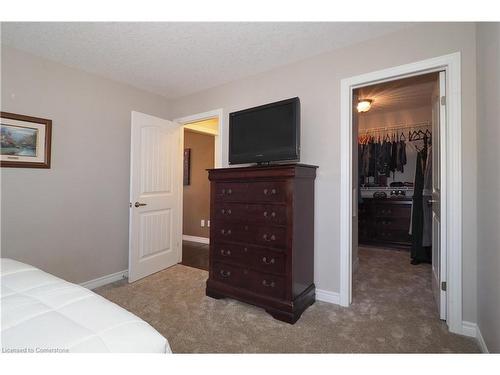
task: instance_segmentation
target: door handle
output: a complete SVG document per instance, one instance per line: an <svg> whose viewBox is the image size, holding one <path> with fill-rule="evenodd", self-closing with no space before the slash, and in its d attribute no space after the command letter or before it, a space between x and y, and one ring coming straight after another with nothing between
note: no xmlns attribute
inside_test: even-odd
<svg viewBox="0 0 500 375"><path fill-rule="evenodd" d="M134 206L137 208L142 206L146 206L147 204L145 203L135 202Z"/></svg>

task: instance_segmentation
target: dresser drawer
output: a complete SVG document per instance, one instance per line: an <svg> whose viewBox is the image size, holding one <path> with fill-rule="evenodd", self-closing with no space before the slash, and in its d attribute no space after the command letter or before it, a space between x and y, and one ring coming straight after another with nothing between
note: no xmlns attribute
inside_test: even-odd
<svg viewBox="0 0 500 375"><path fill-rule="evenodd" d="M277 274L284 274L286 270L286 257L285 253L278 250L272 250L270 249L247 245L230 243L217 242L212 245L212 254L214 261L220 261L252 268L259 271L267 272Z"/></svg>
<svg viewBox="0 0 500 375"><path fill-rule="evenodd" d="M377 233L377 240L381 241L398 242L409 243L410 241L410 236L408 232L408 229L403 230L399 229L392 229L380 228Z"/></svg>
<svg viewBox="0 0 500 375"><path fill-rule="evenodd" d="M376 216L379 217L403 218L409 217L411 210L411 205L403 205L405 206L397 205L392 205L388 204L386 205L378 205L376 208Z"/></svg>
<svg viewBox="0 0 500 375"><path fill-rule="evenodd" d="M255 271L249 271L248 274L249 278L249 282L248 287L254 292L263 295L265 295L279 299L284 299L286 291L286 285L285 278L280 276L263 273Z"/></svg>
<svg viewBox="0 0 500 375"><path fill-rule="evenodd" d="M282 227L268 226L258 227L257 228L255 233L256 235L254 239L255 243L265 246L282 248L286 247L286 228Z"/></svg>
<svg viewBox="0 0 500 375"><path fill-rule="evenodd" d="M249 222L266 224L275 225L286 225L287 221L287 210L285 206L275 205L260 205L257 204L248 206L248 212L247 217Z"/></svg>
<svg viewBox="0 0 500 375"><path fill-rule="evenodd" d="M244 204L232 203L220 202L215 204L213 212L213 217L212 221L224 222L244 222L248 221L248 205Z"/></svg>
<svg viewBox="0 0 500 375"><path fill-rule="evenodd" d="M213 227L212 235L216 241L233 242L240 242L247 243L252 242L256 234L256 230L255 226L252 231L249 226L243 223L238 223L231 221L226 222L215 223Z"/></svg>
<svg viewBox="0 0 500 375"><path fill-rule="evenodd" d="M260 271L272 273L284 274L286 270L286 257L285 253L277 251L268 250L266 249L255 248L250 250L248 254L248 259L251 266L256 269Z"/></svg>
<svg viewBox="0 0 500 375"><path fill-rule="evenodd" d="M248 186L248 202L285 202L286 198L287 183L280 181L271 181L267 182L260 182L250 183Z"/></svg>
<svg viewBox="0 0 500 375"><path fill-rule="evenodd" d="M216 241L248 243L249 244L256 244L269 247L285 248L286 244L286 227L268 226L258 226L254 224L248 224L228 222L223 222L221 223L217 223L213 228L213 236Z"/></svg>
<svg viewBox="0 0 500 375"><path fill-rule="evenodd" d="M279 225L286 225L287 221L287 210L285 206L277 205L251 204L248 205L244 204L223 202L219 202L214 207L213 215L214 215L213 221L222 222L230 222Z"/></svg>
<svg viewBox="0 0 500 375"><path fill-rule="evenodd" d="M408 232L410 225L410 219L408 218L398 217L400 218L377 218L376 220L376 224L377 230L405 230Z"/></svg>
<svg viewBox="0 0 500 375"><path fill-rule="evenodd" d="M211 255L215 261L220 261L239 264L246 264L248 261L248 254L250 246L239 244L220 242L215 242L211 244L212 249Z"/></svg>
<svg viewBox="0 0 500 375"><path fill-rule="evenodd" d="M247 197L248 184L246 183L218 182L213 184L215 191L215 200L225 202L246 201Z"/></svg>
<svg viewBox="0 0 500 375"><path fill-rule="evenodd" d="M243 268L232 265L225 263L221 263L217 262L213 264L211 270L212 279L235 287L246 288L249 286L249 279L248 275L249 271Z"/></svg>

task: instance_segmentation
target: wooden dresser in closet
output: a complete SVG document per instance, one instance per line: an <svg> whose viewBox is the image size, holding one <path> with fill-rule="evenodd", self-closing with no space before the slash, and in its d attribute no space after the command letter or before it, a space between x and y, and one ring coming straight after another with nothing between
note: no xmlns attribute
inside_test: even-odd
<svg viewBox="0 0 500 375"><path fill-rule="evenodd" d="M314 183L317 167L300 164L217 169L208 170L211 183L211 212L209 276L205 293L212 298L219 298L229 297L264 308L270 314L277 319L293 324L297 321L305 309L315 301L314 271Z"/></svg>
<svg viewBox="0 0 500 375"><path fill-rule="evenodd" d="M385 199L363 198L358 210L358 236L360 244L379 245L400 248L407 248L411 247L411 238L409 231L411 216L411 210L412 202L411 198L389 198Z"/></svg>

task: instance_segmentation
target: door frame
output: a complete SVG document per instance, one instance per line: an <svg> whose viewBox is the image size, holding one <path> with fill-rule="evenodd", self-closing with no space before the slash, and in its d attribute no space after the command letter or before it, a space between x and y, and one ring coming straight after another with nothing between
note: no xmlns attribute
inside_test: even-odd
<svg viewBox="0 0 500 375"><path fill-rule="evenodd" d="M451 332L462 334L462 181L461 118L461 53L454 53L342 79L340 87L341 93L340 127L341 161L340 214L340 305L349 306L352 300L352 220L357 204L357 193L353 188L353 142L352 109L353 90L360 87L444 70L446 74L446 123L440 124L441 130L441 250L446 252L447 266L447 324Z"/></svg>
<svg viewBox="0 0 500 375"><path fill-rule="evenodd" d="M192 123L217 118L218 120L218 127L217 134L207 132L207 134L214 135L215 153L214 151L215 156L214 165L215 168L222 168L222 151L223 129L223 108L213 110L195 114L174 119L173 122L177 123L183 128ZM179 219L179 227L181 231L181 237L183 234L183 190L181 187L181 195L179 211L180 212ZM182 262L182 246L180 246L178 262ZM184 145L184 130L181 133L181 145ZM181 155L180 161L182 164L183 158ZM182 184L182 177L179 182ZM183 151L183 147L181 147L181 152ZM181 166L181 170L183 170L182 165Z"/></svg>

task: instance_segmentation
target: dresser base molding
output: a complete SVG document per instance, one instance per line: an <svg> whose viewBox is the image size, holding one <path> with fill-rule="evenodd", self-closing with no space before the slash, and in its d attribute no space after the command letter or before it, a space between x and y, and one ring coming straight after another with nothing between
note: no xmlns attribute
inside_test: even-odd
<svg viewBox="0 0 500 375"><path fill-rule="evenodd" d="M304 311L315 302L315 284L311 285L298 296L292 302L284 301L256 294L248 290L237 288L215 281L207 279L206 295L215 299L220 299L228 297L263 308L274 318L287 323L294 324L301 316Z"/></svg>

